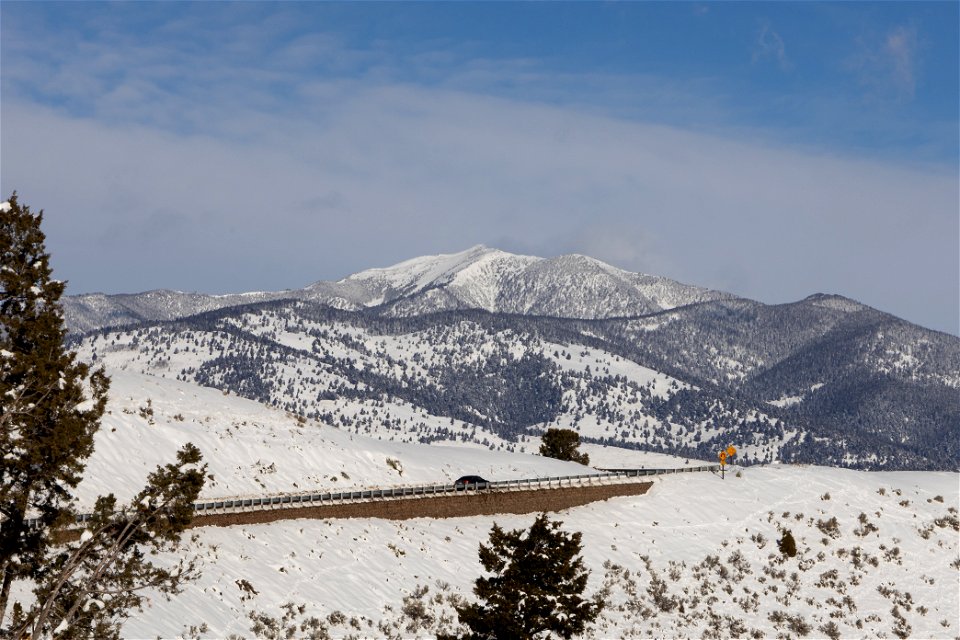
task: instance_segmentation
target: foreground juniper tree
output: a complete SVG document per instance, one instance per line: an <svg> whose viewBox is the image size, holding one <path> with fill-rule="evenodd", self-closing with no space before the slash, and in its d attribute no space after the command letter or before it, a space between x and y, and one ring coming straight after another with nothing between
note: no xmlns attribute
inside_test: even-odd
<svg viewBox="0 0 960 640"><path fill-rule="evenodd" d="M561 522L549 520L546 514L540 514L527 532L521 529L508 532L494 524L487 545L481 543L479 553L481 564L490 575L476 579L474 593L480 601L456 606L460 622L470 630L464 637L474 640L559 637L570 638L583 633L603 609L599 596L586 600L583 596L589 574L579 556L582 546L580 532L568 533L561 530Z"/></svg>
<svg viewBox="0 0 960 640"><path fill-rule="evenodd" d="M79 484L84 460L92 453L94 436L105 407L108 382L102 371L92 373L62 346L65 334L59 300L65 285L53 279L40 225L43 213L34 215L13 196L0 206L0 408L0 567L3 577L0 592L0 621L5 612L13 580L33 577L41 567L53 527L70 518L70 489ZM40 527L30 528L24 523L28 510L40 519Z"/></svg>
<svg viewBox="0 0 960 640"><path fill-rule="evenodd" d="M112 495L98 499L94 517L76 542L66 544L71 534L65 528L76 520L71 492L79 483L106 405L109 380L102 370L92 372L64 347L65 330L59 300L65 284L53 279L39 215L19 203L16 193L0 205L0 457L0 634L16 637L108 637L118 634L118 620L142 602L141 590L151 587L167 593L175 591L193 568L189 561L162 570L146 560L149 553L174 547L193 513L191 506L203 485L204 473L198 449L189 444L179 452L176 463L157 469L130 507L119 509ZM11 615L6 615L13 583L26 580L34 586L35 599L24 606L15 602ZM32 527L27 518L37 519Z"/></svg>

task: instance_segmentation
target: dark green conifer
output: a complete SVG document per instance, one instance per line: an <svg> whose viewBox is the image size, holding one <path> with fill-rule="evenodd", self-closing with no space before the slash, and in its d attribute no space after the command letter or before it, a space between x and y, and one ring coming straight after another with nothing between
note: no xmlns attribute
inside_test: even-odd
<svg viewBox="0 0 960 640"><path fill-rule="evenodd" d="M0 589L0 622L4 615L12 581L36 576L49 543L52 527L71 518L69 491L79 483L85 462L93 450L93 438L106 405L108 380L101 370L91 373L86 365L75 361L75 355L64 348L65 331L59 300L65 284L53 279L41 229L42 212L35 215L18 201L16 193L0 206L0 520L0 571L3 580ZM31 528L24 522L28 511L40 519L40 526Z"/></svg>
<svg viewBox="0 0 960 640"><path fill-rule="evenodd" d="M796 542L790 530L788 529L783 532L782 538L778 542L778 547L782 555L789 557L795 557L797 553L797 549Z"/></svg>
<svg viewBox="0 0 960 640"><path fill-rule="evenodd" d="M67 528L76 521L71 492L79 483L105 408L109 381L102 370L92 372L63 346L66 335L59 300L65 285L53 279L40 225L43 217L20 205L15 193L0 206L0 468L0 570L4 576L0 593L0 635L18 638L117 638L120 622L142 606L148 589L167 594L176 593L194 573L194 559L185 557L171 566L157 567L147 558L161 551L176 551L206 476L199 449L188 443L179 451L176 462L159 468L147 478L146 486L127 506L119 507L113 494L98 498L93 514L82 533ZM26 610L16 602L8 621L5 615L12 583L19 580L32 582L35 602ZM38 519L30 526L27 516Z"/></svg>
<svg viewBox="0 0 960 640"><path fill-rule="evenodd" d="M481 544L479 554L481 563L490 576L477 579L473 590L479 601L456 606L460 622L470 630L464 637L470 639L501 639L532 638L545 633L564 638L582 634L601 612L602 604L598 597L588 600L582 596L589 575L579 554L582 548L580 532L570 534L561 530L561 522L549 520L546 514L540 514L527 532L521 529L507 532L495 524L491 531L488 545Z"/></svg>
<svg viewBox="0 0 960 640"><path fill-rule="evenodd" d="M566 461L571 461L586 465L590 464L588 454L579 452L580 437L576 431L568 429L549 428L543 435L541 446L539 451L540 455Z"/></svg>

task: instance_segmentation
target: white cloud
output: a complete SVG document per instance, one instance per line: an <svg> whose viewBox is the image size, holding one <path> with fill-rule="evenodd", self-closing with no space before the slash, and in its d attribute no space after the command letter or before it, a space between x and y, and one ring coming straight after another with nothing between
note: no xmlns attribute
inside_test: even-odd
<svg viewBox="0 0 960 640"><path fill-rule="evenodd" d="M462 51L425 48L399 60L376 46L360 51L327 34L284 39L297 17L280 13L258 25L208 23L193 15L136 37L108 24L91 26L105 31L89 39L26 37L5 17L3 47L2 190L18 189L24 202L47 211L47 232L58 277L70 279L72 292L91 290L130 291L165 286L214 292L293 287L422 254L455 251L479 242L543 256L575 250L627 268L656 273L769 301L787 301L819 290L843 293L923 323L957 332L957 178L955 169L920 168L797 150L757 138L745 130L716 135L653 123L647 114L682 114L674 120L713 126L725 100L709 79L671 82L648 76L617 77L550 74L531 61L464 60ZM905 87L916 78L916 32L892 31L860 68L882 68ZM768 23L759 31L757 55L790 66L783 40ZM483 95L493 85L515 87L511 98ZM596 107L631 104L629 116ZM301 70L312 65L329 70L304 78Z"/></svg>
<svg viewBox="0 0 960 640"><path fill-rule="evenodd" d="M314 112L273 114L246 109L223 113L223 126L251 133L245 137L175 134L140 125L112 126L21 103L5 103L2 145L4 190L18 189L24 202L47 211L47 231L58 277L72 280L72 290L140 290L159 286L215 291L293 287L422 254L458 250L479 242L547 255L571 251L590 254L627 268L654 272L772 302L793 300L817 291L842 293L925 324L945 328L957 325L957 176L951 171L912 168L775 147L743 137L733 138L460 92L400 85L364 86L330 83L324 89L327 100Z"/></svg>

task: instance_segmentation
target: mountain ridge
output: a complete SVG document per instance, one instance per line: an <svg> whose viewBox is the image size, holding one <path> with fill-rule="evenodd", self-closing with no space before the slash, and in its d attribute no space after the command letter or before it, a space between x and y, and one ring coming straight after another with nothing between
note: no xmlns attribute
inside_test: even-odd
<svg viewBox="0 0 960 640"><path fill-rule="evenodd" d="M459 253L414 258L389 267L362 271L335 282L319 281L298 290L210 296L163 291L65 302L72 338L83 344L83 358L211 386L335 425L425 442L465 439L481 446L516 448L551 425L574 429L588 441L705 458L737 441L746 460L814 462L874 469L956 469L960 460L960 339L916 325L843 296L818 293L792 303L770 305L653 276L629 273L580 254L539 259L478 246Z"/></svg>
<svg viewBox="0 0 960 640"><path fill-rule="evenodd" d="M169 320L221 308L280 299L300 299L348 310L377 309L386 315L405 316L452 309L483 309L488 311L576 318L598 318L619 315L641 315L707 300L736 298L732 294L681 283L667 278L626 271L578 253L546 258L518 255L479 245L457 253L412 258L387 267L366 269L336 281L317 281L300 289L213 295L163 289L131 294L83 294L62 299L68 327L76 333L146 321Z"/></svg>
<svg viewBox="0 0 960 640"><path fill-rule="evenodd" d="M956 469L960 456L956 434L960 426L960 340L932 332L867 307L858 312L840 311L805 302L773 306L742 300L724 300L694 304L645 317L610 319L569 319L460 310L405 317L333 309L307 301L281 300L216 310L183 319L96 332L79 339L82 359L208 385L340 427L410 441L462 440L512 450L551 425L576 429L586 441L709 459L715 447L737 442L744 459L756 462L789 461L877 469Z"/></svg>

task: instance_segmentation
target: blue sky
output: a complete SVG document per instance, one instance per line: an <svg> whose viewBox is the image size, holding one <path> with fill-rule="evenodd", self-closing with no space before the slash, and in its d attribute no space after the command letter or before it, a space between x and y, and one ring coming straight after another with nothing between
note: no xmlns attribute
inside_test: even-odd
<svg viewBox="0 0 960 640"><path fill-rule="evenodd" d="M24 202L46 210L45 224L55 268L73 291L136 291L161 287L212 292L289 288L418 255L457 251L478 243L530 254L586 253L627 269L651 272L773 303L795 300L816 292L841 293L931 328L960 333L960 222L958 218L958 3L66 3L26 3L0 2L0 181L4 195L17 188Z"/></svg>

